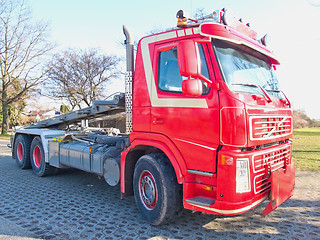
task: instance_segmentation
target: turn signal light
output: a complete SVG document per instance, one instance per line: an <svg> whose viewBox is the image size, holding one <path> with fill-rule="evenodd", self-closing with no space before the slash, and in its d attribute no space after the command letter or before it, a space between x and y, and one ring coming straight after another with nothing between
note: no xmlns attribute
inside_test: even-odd
<svg viewBox="0 0 320 240"><path fill-rule="evenodd" d="M213 191L213 187L211 186L204 186L204 189L208 191Z"/></svg>
<svg viewBox="0 0 320 240"><path fill-rule="evenodd" d="M233 157L228 156L224 155L221 155L221 165L233 165Z"/></svg>

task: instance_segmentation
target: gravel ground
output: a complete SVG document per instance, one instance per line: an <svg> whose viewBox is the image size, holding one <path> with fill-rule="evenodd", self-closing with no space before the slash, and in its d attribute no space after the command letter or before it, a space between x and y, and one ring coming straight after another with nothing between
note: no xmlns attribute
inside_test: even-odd
<svg viewBox="0 0 320 240"><path fill-rule="evenodd" d="M320 239L320 173L297 171L295 195L266 217L260 215L267 202L242 215L230 217L212 215L184 210L174 223L167 225L156 227L148 225L142 218L135 204L133 196L120 201L120 187L110 187L101 179L94 175L75 170L66 170L53 176L41 178L35 176L31 170L20 170L10 156L10 151L6 146L8 142L0 140L0 239L98 239L249 239Z"/></svg>

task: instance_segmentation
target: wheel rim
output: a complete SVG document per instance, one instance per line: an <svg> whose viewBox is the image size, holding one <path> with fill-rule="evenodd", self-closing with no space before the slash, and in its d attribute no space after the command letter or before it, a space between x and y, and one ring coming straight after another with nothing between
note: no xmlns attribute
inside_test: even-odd
<svg viewBox="0 0 320 240"><path fill-rule="evenodd" d="M23 160L24 152L23 154L24 149L23 148L23 144L21 143L18 144L17 156L19 161L21 162Z"/></svg>
<svg viewBox="0 0 320 240"><path fill-rule="evenodd" d="M39 146L36 146L34 149L33 154L33 158L35 166L39 168L41 164L41 152Z"/></svg>
<svg viewBox="0 0 320 240"><path fill-rule="evenodd" d="M148 171L143 171L140 177L139 184L139 189L140 197L145 207L150 210L154 209L156 205L158 197L157 196L157 192L156 183L152 174Z"/></svg>

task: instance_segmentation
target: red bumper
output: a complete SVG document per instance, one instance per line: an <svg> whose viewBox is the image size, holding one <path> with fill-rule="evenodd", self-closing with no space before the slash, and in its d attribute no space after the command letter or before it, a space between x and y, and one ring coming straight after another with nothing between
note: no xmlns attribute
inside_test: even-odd
<svg viewBox="0 0 320 240"><path fill-rule="evenodd" d="M281 204L292 196L295 182L295 163L290 163L292 164L287 165L285 169L279 169L271 173L271 184L270 197L270 201L266 207L263 212L263 216L268 214L274 210Z"/></svg>

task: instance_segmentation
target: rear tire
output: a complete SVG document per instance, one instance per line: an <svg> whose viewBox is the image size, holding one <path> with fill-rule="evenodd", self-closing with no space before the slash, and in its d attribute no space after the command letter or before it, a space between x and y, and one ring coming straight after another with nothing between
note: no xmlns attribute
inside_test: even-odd
<svg viewBox="0 0 320 240"><path fill-rule="evenodd" d="M44 150L41 139L40 137L35 137L32 142L31 144L30 151L30 158L31 164L34 174L40 177L41 177L49 175L53 173L55 168L51 166L47 163L45 161L45 155Z"/></svg>
<svg viewBox="0 0 320 240"><path fill-rule="evenodd" d="M26 135L18 135L15 141L14 146L14 154L18 167L22 169L27 169L31 168L30 157L30 137Z"/></svg>
<svg viewBox="0 0 320 240"><path fill-rule="evenodd" d="M178 214L182 208L182 186L177 183L175 172L168 158L164 154L154 153L156 154L143 155L138 161L135 167L133 181L134 196L138 207L142 216L152 225L158 225L167 223L173 220Z"/></svg>

